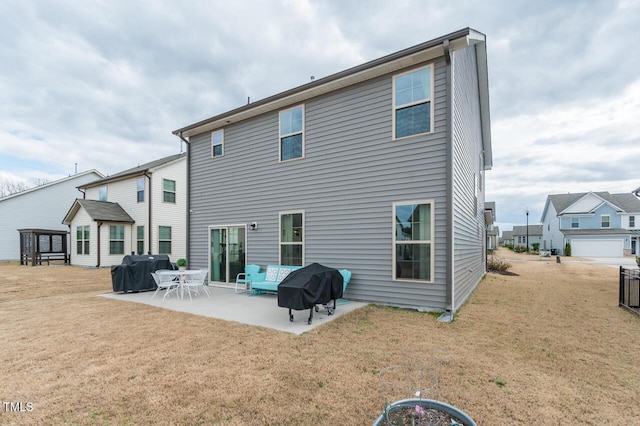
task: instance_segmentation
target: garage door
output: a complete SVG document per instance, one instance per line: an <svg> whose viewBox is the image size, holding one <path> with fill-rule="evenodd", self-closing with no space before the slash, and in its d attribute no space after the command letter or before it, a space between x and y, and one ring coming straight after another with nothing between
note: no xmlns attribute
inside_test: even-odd
<svg viewBox="0 0 640 426"><path fill-rule="evenodd" d="M623 241L619 239L611 240L574 240L571 241L572 255L578 257L623 257Z"/></svg>

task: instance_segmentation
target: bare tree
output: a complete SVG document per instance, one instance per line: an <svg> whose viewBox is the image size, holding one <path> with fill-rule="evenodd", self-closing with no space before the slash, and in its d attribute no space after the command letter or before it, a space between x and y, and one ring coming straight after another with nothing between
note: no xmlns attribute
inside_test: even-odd
<svg viewBox="0 0 640 426"><path fill-rule="evenodd" d="M24 191L32 187L27 184L26 182L6 177L2 177L0 180L0 197L3 197L15 194L16 193Z"/></svg>

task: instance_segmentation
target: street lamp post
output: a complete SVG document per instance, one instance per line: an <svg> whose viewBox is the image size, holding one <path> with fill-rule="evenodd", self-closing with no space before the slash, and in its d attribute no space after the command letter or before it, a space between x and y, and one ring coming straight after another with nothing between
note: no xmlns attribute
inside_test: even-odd
<svg viewBox="0 0 640 426"><path fill-rule="evenodd" d="M526 212L526 251L528 254L529 250L528 237L529 236L528 229L528 221L529 211L527 207Z"/></svg>

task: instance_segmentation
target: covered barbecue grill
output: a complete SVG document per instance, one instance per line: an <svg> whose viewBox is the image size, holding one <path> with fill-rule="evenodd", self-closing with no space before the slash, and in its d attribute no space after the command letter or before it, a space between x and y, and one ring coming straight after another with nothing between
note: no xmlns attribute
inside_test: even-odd
<svg viewBox="0 0 640 426"><path fill-rule="evenodd" d="M114 292L133 292L149 290L156 290L156 285L150 273L158 270L167 269L174 269L171 263L168 255L125 255L121 265L115 265L111 266L112 286Z"/></svg>
<svg viewBox="0 0 640 426"><path fill-rule="evenodd" d="M322 304L326 304L342 297L343 293L343 277L337 269L327 267L316 263L307 266L291 272L278 286L278 306L282 307L289 308L289 313L290 321L293 321L293 317L292 310L299 310L310 309L308 324L311 324L313 316L313 311L316 305Z"/></svg>

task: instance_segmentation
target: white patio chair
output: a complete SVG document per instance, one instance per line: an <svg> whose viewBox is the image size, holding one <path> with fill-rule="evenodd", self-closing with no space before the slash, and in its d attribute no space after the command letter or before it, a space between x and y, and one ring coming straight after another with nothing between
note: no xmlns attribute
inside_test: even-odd
<svg viewBox="0 0 640 426"><path fill-rule="evenodd" d="M199 295L199 290L201 287L210 299L210 294L207 288L206 281L208 273L208 269L201 269L199 274L191 274L187 276L183 284L184 289L188 292L190 300L192 300L191 292L193 291L196 295Z"/></svg>
<svg viewBox="0 0 640 426"><path fill-rule="evenodd" d="M151 271L151 275L155 282L157 286L156 290L150 299L153 299L158 292L162 289L167 290L163 297L163 301L172 290L176 290L179 286L179 282L175 281L175 277L168 275L158 274ZM160 272L159 270L155 272Z"/></svg>

